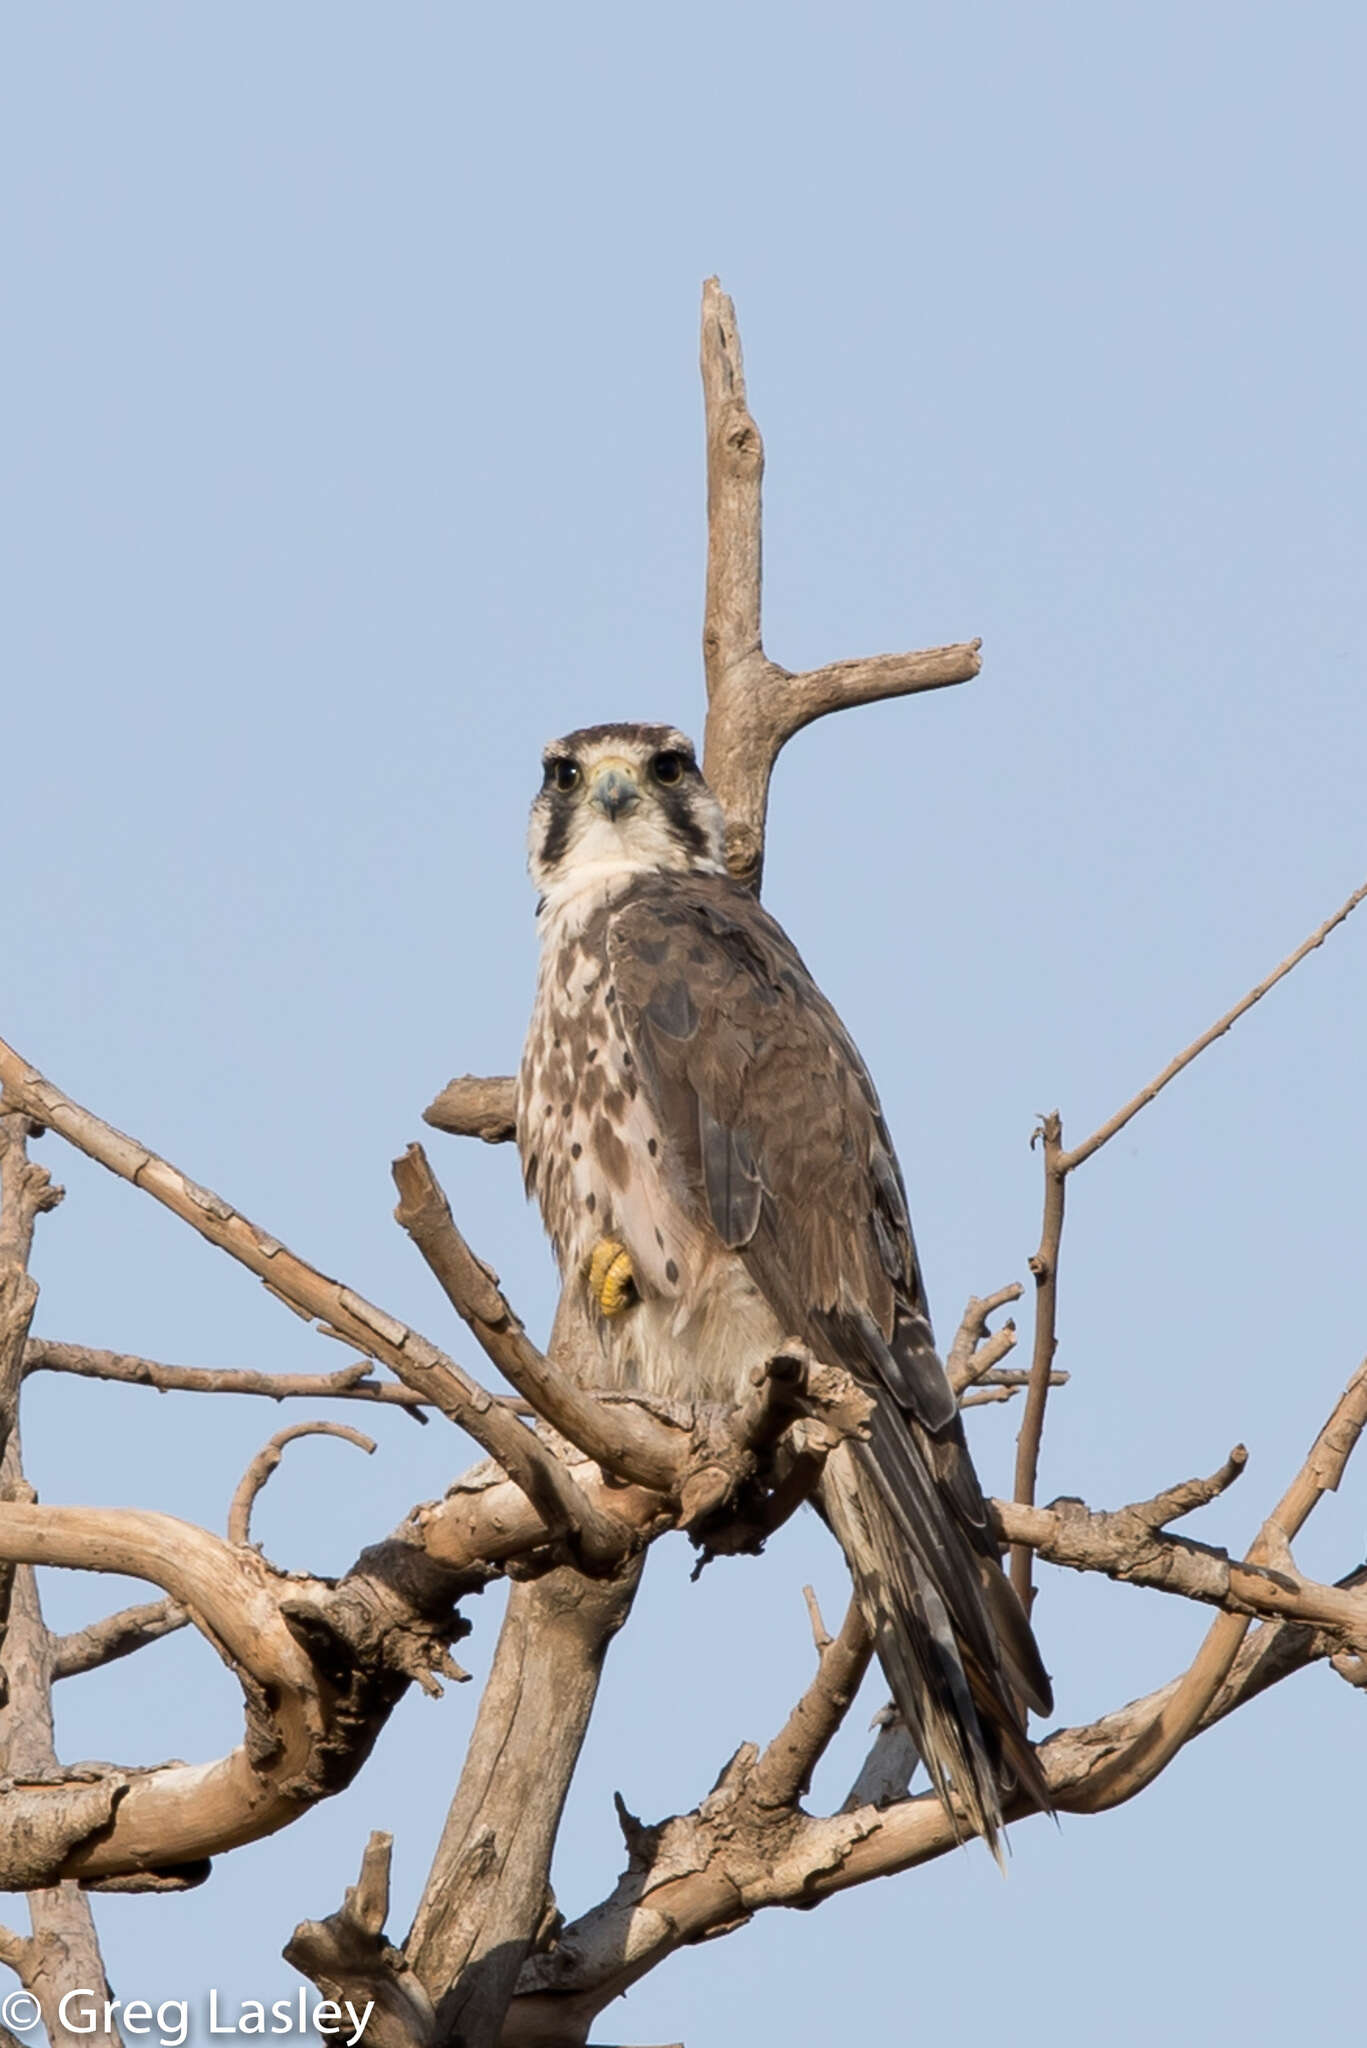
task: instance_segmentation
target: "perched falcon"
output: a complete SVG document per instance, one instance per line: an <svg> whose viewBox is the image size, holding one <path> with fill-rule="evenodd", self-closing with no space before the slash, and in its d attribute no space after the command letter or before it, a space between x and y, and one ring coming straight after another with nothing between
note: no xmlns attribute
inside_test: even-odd
<svg viewBox="0 0 1367 2048"><path fill-rule="evenodd" d="M1024 1731L1024 1703L1050 1712L1050 1686L1026 1619L1001 1569L953 1394L936 1351L897 1161L873 1085L852 1042L782 929L724 867L722 814L682 733L661 725L598 725L549 745L530 827L530 868L539 892L540 966L536 1002L520 1070L517 1124L526 1189L538 1199L567 1286L581 1288L601 1347L601 1385L733 1403L751 1390L751 1373L795 1337L851 1373L877 1399L866 1441L839 1446L822 1475L819 1506L842 1546L894 1698L936 1786L996 1848L1003 1788L1015 1780L1046 1806L1048 1795Z"/></svg>

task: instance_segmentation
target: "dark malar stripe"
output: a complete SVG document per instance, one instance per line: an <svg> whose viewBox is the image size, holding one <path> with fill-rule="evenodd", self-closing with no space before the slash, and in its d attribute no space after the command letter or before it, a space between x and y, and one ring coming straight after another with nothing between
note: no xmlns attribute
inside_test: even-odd
<svg viewBox="0 0 1367 2048"><path fill-rule="evenodd" d="M562 793L554 790L550 794L550 820L540 850L540 860L547 869L554 868L566 852L573 813L573 794L569 792Z"/></svg>
<svg viewBox="0 0 1367 2048"><path fill-rule="evenodd" d="M657 785L653 793L668 821L672 834L688 847L693 854L702 857L710 851L707 834L693 814L689 781L687 777L675 785Z"/></svg>

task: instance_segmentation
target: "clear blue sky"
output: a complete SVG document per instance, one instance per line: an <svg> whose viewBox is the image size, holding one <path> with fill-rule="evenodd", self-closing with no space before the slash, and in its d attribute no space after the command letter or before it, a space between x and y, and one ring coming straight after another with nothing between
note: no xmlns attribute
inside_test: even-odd
<svg viewBox="0 0 1367 2048"><path fill-rule="evenodd" d="M2 91L8 297L0 1031L76 1096L157 1146L318 1262L469 1355L390 1212L389 1165L448 1076L515 1062L535 957L522 837L541 741L586 719L637 714L700 728L701 453L695 360L698 283L715 269L736 297L768 463L768 644L790 666L983 634L985 671L971 687L849 715L800 737L777 775L767 893L865 1049L897 1134L942 1331L967 1295L1025 1275L1039 1225L1033 1115L1056 1104L1078 1138L1317 924L1367 872L1363 809L1362 10L1347 6L1012 6L170 7L11 10ZM1337 2013L1360 1999L1361 1700L1324 1670L1292 1682L1192 1749L1145 1799L1104 1819L1021 1826L1007 1883L979 1850L680 1957L599 2024L603 2040L969 2042L1281 2041L1314 2005ZM1041 1484L1115 1505L1251 1447L1250 1473L1194 1533L1244 1544L1363 1351L1364 925L1350 925L1079 1177L1070 1196L1056 1396ZM610 1671L555 1874L571 1913L605 1892L620 1865L610 1791L648 1818L698 1799L738 1740L771 1732L808 1669L804 1577L839 1611L842 1565L810 1516L760 1561L717 1566L689 1590L682 1545L666 1546ZM405 1928L475 1707L475 1687L402 1705L358 1786L278 1840L224 1859L197 1895L99 1903L111 1971L124 1996L283 1996L295 1980L278 1955L297 1918L333 1909L372 1826L397 1833L395 1933ZM148 1202L49 1143L69 1202L42 1225L40 1330L184 1362L316 1368L342 1359ZM232 1487L277 1410L41 1380L26 1403L29 1464L44 1497L156 1504L221 1529ZM374 1461L328 1441L298 1445L262 1503L258 1531L280 1563L333 1571L468 1461L452 1432L388 1415ZM215 1754L241 1726L236 1689L203 1644L180 1638L60 1693L64 1751L132 1760ZM1085 1718L1165 1680L1194 1648L1202 1618L1155 1595L1047 1574L1036 1615L1065 1719ZM469 1234L543 1329L552 1271L508 1154L434 1138L431 1150ZM1331 1576L1362 1555L1367 1467L1318 1516L1299 1554ZM973 1418L984 1479L1006 1485L1017 1420L1001 1408ZM61 1626L137 1593L69 1578L48 1591ZM488 1596L462 1654L483 1675L498 1615ZM838 1802L861 1745L852 1735L818 1789Z"/></svg>

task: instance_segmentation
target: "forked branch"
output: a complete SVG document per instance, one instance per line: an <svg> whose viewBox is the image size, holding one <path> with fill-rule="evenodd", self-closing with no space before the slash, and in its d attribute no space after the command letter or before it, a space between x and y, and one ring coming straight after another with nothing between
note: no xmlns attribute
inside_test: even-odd
<svg viewBox="0 0 1367 2048"><path fill-rule="evenodd" d="M783 745L809 722L836 710L968 681L981 669L978 640L914 652L840 661L803 673L791 673L767 657L762 644L761 599L762 574L761 497L764 456L762 438L748 405L739 332L731 300L714 277L703 286L701 353L707 452L708 553L703 645L708 701L703 770L727 817L727 862L735 877L758 892L762 871L768 789L772 768Z"/></svg>
<svg viewBox="0 0 1367 2048"><path fill-rule="evenodd" d="M1220 1615L1210 1628L1195 1660L1150 1726L1086 1788L1086 1811L1100 1811L1126 1801L1153 1781L1196 1730L1224 1684L1246 1636L1251 1614L1282 1614L1330 1628L1337 1639L1331 1647L1360 1654L1367 1646L1367 1599L1355 1591L1317 1586L1301 1577L1290 1560L1289 1546L1325 1492L1335 1491L1367 1421L1367 1360L1357 1369L1284 1496L1264 1524L1242 1563L1230 1567L1230 1588L1244 1612Z"/></svg>
<svg viewBox="0 0 1367 2048"><path fill-rule="evenodd" d="M402 1382L431 1402L496 1457L544 1517L553 1534L568 1530L578 1506L560 1461L509 1410L424 1337L347 1287L323 1275L208 1189L201 1187L165 1160L75 1103L0 1040L0 1078L8 1104L58 1133L78 1149L149 1194L210 1241L260 1277L269 1290L301 1316L388 1365Z"/></svg>
<svg viewBox="0 0 1367 2048"><path fill-rule="evenodd" d="M1017 1449L1014 1498L1023 1505L1034 1504L1050 1375L1057 1344L1058 1271L1068 1175L1094 1155L1175 1078L1317 948L1367 897L1366 882L1244 997L1182 1051L1150 1082L1073 1150L1064 1148L1061 1118L1056 1110L1042 1117L1032 1142L1042 1146L1044 1181L1043 1215L1039 1248L1030 1262L1036 1285L1035 1327L1030 1379ZM1028 1606L1033 1598L1029 1545L1017 1542L1012 1549L1011 1574L1016 1590ZM1213 1652L1204 1684L1217 1683L1218 1662Z"/></svg>

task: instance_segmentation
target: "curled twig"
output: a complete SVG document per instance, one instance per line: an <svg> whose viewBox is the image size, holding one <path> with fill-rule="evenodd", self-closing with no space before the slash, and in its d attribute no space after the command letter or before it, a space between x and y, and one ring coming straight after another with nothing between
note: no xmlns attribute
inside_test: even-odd
<svg viewBox="0 0 1367 2048"><path fill-rule="evenodd" d="M302 1437L324 1435L344 1440L372 1455L377 1449L375 1441L347 1425L330 1421L318 1420L296 1424L276 1433L251 1461L234 1493L228 1516L228 1541L243 1546L250 1544L250 1519L255 1500L281 1461L285 1445Z"/></svg>

